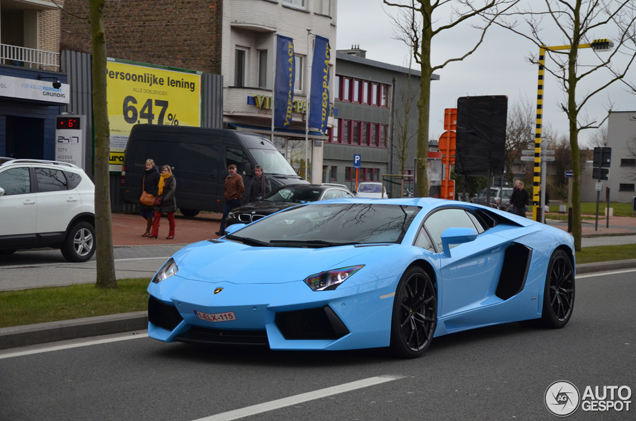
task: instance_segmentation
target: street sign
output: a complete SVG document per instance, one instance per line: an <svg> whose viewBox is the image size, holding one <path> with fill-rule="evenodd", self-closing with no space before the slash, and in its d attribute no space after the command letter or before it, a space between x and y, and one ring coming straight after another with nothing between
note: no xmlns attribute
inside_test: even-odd
<svg viewBox="0 0 636 421"><path fill-rule="evenodd" d="M522 156L530 156L534 157L535 153L535 151L533 150L522 150L521 152ZM546 156L553 156L555 155L555 151L553 150L542 150L542 154L541 155L545 157Z"/></svg>
<svg viewBox="0 0 636 421"><path fill-rule="evenodd" d="M602 182L599 182L595 183L595 189L598 193L599 192L603 190L603 184Z"/></svg>
<svg viewBox="0 0 636 421"><path fill-rule="evenodd" d="M571 170L566 170L565 173L565 178L573 178L573 171Z"/></svg>
<svg viewBox="0 0 636 421"><path fill-rule="evenodd" d="M593 168L593 179L596 180L608 180L609 174L609 168Z"/></svg>
<svg viewBox="0 0 636 421"><path fill-rule="evenodd" d="M353 168L356 169L360 169L361 167L361 154L354 154L353 165L354 165Z"/></svg>

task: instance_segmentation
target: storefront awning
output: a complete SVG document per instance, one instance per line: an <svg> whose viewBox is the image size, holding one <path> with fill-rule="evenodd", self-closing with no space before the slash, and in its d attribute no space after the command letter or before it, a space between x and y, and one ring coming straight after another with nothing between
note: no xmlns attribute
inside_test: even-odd
<svg viewBox="0 0 636 421"><path fill-rule="evenodd" d="M267 127L230 123L227 125L231 128L248 131L261 134L268 136L271 135L271 127ZM274 132L274 136L281 137L290 137L304 139L305 137L305 130L294 130L290 129L276 128ZM309 139L320 140L327 140L328 137L319 131L309 131L308 136Z"/></svg>

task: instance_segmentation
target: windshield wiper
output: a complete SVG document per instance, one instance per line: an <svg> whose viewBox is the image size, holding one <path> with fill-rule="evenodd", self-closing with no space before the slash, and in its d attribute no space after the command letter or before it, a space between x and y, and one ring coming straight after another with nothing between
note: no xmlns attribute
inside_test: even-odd
<svg viewBox="0 0 636 421"><path fill-rule="evenodd" d="M361 244L358 242L334 242L323 240L270 240L269 243L273 245L288 245L306 247L314 248L327 247L339 246L350 245L354 245Z"/></svg>
<svg viewBox="0 0 636 421"><path fill-rule="evenodd" d="M253 238L236 236L231 234L227 234L225 238L238 241L244 244L252 246L256 246L271 247L269 243L254 239Z"/></svg>

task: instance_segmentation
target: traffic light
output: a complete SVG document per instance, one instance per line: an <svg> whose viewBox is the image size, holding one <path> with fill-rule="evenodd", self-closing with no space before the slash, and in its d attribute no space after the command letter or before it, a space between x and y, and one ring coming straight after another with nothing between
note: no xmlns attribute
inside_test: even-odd
<svg viewBox="0 0 636 421"><path fill-rule="evenodd" d="M591 48L595 50L596 51L600 51L612 49L614 45L612 41L608 39L595 39L591 44Z"/></svg>

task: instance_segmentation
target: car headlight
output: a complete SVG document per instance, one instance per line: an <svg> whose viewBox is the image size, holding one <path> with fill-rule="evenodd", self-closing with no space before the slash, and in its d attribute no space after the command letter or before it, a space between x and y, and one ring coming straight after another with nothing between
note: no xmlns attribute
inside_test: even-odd
<svg viewBox="0 0 636 421"><path fill-rule="evenodd" d="M156 274L152 280L153 283L158 283L174 275L178 272L178 268L173 258L170 258L162 267Z"/></svg>
<svg viewBox="0 0 636 421"><path fill-rule="evenodd" d="M230 212L228 215L227 219L230 220L238 219L237 218L237 212Z"/></svg>
<svg viewBox="0 0 636 421"><path fill-rule="evenodd" d="M334 290L341 284L366 265L358 265L356 266L351 266L343 268L331 270L312 275L302 280L314 291Z"/></svg>

